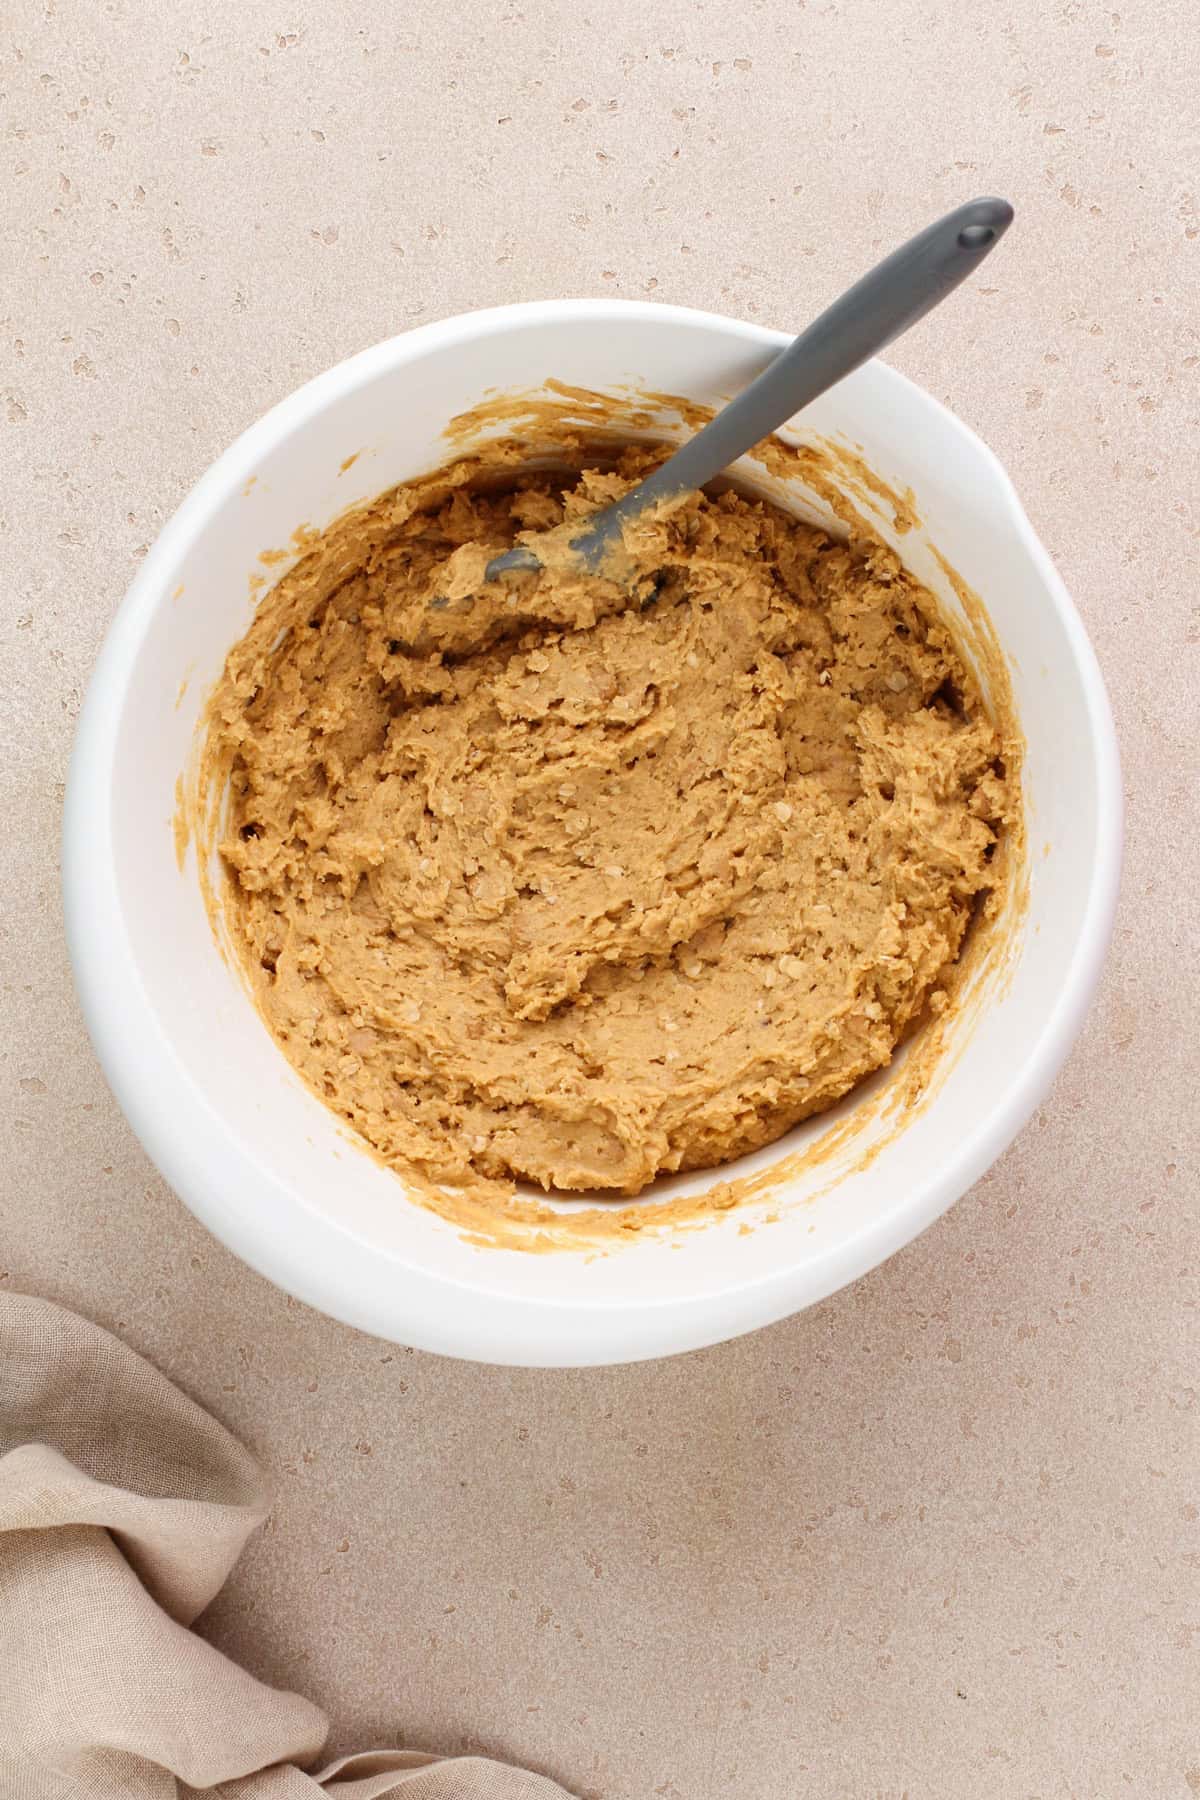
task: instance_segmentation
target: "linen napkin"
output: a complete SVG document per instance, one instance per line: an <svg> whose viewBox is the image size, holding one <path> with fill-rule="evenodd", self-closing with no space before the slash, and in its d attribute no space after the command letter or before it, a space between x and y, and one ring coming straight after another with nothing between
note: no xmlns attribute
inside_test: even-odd
<svg viewBox="0 0 1200 1800"><path fill-rule="evenodd" d="M328 1719L314 1704L256 1679L188 1629L218 1592L250 1534L267 1517L268 1497L253 1458L222 1426L111 1334L48 1301L0 1292L0 1795L5 1800L168 1800L198 1791L230 1800L564 1800L564 1790L544 1777L476 1757L439 1758L408 1751L374 1751L342 1758L314 1775L304 1771L327 1739Z"/></svg>

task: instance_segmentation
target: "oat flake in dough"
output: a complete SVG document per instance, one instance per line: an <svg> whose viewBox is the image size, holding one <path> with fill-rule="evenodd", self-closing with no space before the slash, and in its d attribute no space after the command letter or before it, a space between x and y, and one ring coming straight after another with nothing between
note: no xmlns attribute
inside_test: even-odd
<svg viewBox="0 0 1200 1800"><path fill-rule="evenodd" d="M607 472L509 475L507 488L471 459L345 516L264 601L209 702L206 774L231 784L226 921L268 1026L295 1068L389 1165L425 1180L508 1192L515 1177L552 1189L637 1192L660 1172L722 1164L827 1106L882 1064L925 1009L937 1009L973 911L992 884L990 858L1010 804L1000 742L930 597L881 545L847 547L737 492L695 497L641 528L628 548L640 589L558 568L481 589L482 564L517 535L581 517L628 487L653 459L635 448Z"/></svg>

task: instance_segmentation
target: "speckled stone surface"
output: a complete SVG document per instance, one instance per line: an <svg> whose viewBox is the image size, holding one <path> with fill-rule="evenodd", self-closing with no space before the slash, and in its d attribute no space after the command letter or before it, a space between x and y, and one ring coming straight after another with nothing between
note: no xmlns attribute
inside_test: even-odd
<svg viewBox="0 0 1200 1800"><path fill-rule="evenodd" d="M410 6L9 0L0 45L0 635L3 736L0 1282L67 1301L125 1335L238 1432L278 1477L278 1509L205 1621L208 1634L268 1679L300 1687L333 1713L337 1745L474 1746L540 1767L594 1800L1151 1798L1200 1794L1200 1503L1195 992L1200 489L1200 213L1196 19L1189 0L1113 9L1094 0L936 6L932 0L672 0ZM373 1342L291 1303L209 1241L148 1165L102 1082L71 994L57 900L57 828L71 728L100 638L155 531L208 463L251 419L317 370L407 325L506 300L567 294L651 296L796 327L893 241L976 190L1011 194L1019 222L980 280L891 355L976 427L1005 461L1080 606L1110 680L1124 751L1129 841L1122 908L1104 991L1054 1096L998 1167L935 1229L849 1292L754 1337L670 1363L564 1375L454 1365Z"/></svg>

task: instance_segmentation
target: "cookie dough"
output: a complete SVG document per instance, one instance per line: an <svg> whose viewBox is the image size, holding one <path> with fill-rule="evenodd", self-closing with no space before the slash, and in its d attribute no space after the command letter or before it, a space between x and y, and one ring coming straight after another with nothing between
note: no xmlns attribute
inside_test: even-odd
<svg viewBox="0 0 1200 1800"><path fill-rule="evenodd" d="M938 1010L969 924L994 884L992 857L1011 807L1002 744L931 597L879 543L843 544L734 489L691 498L636 530L620 580L581 575L559 557L542 573L483 587L482 565L500 546L577 520L625 490L655 459L636 447L605 466L534 472L469 458L343 517L265 599L209 703L206 769L229 793L225 921L270 1030L299 1073L391 1166L422 1181L507 1193L518 1178L550 1190L637 1193L660 1172L720 1165L828 1106L881 1065L927 1012Z"/></svg>

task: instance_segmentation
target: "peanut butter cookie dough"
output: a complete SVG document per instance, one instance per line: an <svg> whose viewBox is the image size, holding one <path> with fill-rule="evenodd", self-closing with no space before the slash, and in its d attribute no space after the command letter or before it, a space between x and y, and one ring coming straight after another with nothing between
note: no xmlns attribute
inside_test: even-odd
<svg viewBox="0 0 1200 1800"><path fill-rule="evenodd" d="M303 1078L391 1165L422 1180L506 1193L516 1177L550 1189L638 1192L660 1172L719 1165L826 1107L884 1063L925 1011L937 1011L969 923L993 886L992 855L1012 806L1001 741L930 597L880 544L845 545L735 491L693 498L638 529L622 584L558 567L484 588L485 560L515 537L580 518L628 487L655 458L632 448L611 468L535 474L467 458L339 520L267 598L228 662L207 714L206 779L229 786L227 925L270 1030Z"/></svg>

